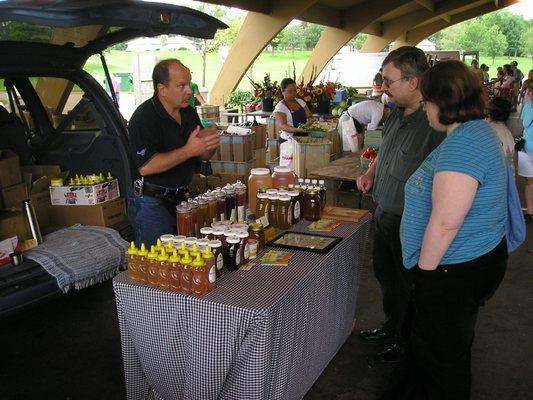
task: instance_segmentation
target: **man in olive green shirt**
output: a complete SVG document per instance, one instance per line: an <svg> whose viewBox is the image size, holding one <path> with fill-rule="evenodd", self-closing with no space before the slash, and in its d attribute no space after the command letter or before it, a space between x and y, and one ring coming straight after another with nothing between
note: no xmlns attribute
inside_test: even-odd
<svg viewBox="0 0 533 400"><path fill-rule="evenodd" d="M429 154L438 146L445 136L431 129L421 103L422 98L419 89L419 78L429 67L424 52L418 48L405 46L391 52L383 62L383 89L396 106L385 122L382 135L383 140L378 157L365 174L358 178L357 184L362 193L367 193L372 189L377 208L374 216L375 224L373 254L374 273L381 286L383 298L383 310L386 318L382 327L372 330L360 332L360 339L370 342L393 339L395 345L378 355L378 359L384 361L396 361L401 353L401 328L408 306L412 281L411 272L403 267L399 229L404 206L404 187L407 180Z"/></svg>

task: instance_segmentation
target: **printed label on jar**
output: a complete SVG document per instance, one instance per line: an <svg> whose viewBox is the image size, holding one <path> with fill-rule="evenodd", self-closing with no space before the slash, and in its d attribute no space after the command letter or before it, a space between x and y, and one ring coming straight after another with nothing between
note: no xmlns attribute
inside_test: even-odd
<svg viewBox="0 0 533 400"><path fill-rule="evenodd" d="M245 221L246 216L245 213L245 206L238 206L237 211L238 211L237 215L238 219L238 221Z"/></svg>
<svg viewBox="0 0 533 400"><path fill-rule="evenodd" d="M238 265L242 262L241 261L240 253L241 252L237 251L235 257L235 264Z"/></svg>
<svg viewBox="0 0 533 400"><path fill-rule="evenodd" d="M235 220L235 209L233 209L232 208L231 213L229 220L232 222L236 221Z"/></svg>
<svg viewBox="0 0 533 400"><path fill-rule="evenodd" d="M300 202L298 201L296 201L294 206L294 210L293 215L294 213L294 218L296 219L300 218L300 212L301 214L300 206Z"/></svg>
<svg viewBox="0 0 533 400"><path fill-rule="evenodd" d="M210 270L209 273L209 281L210 283L214 283L216 280L216 267L213 265Z"/></svg>
<svg viewBox="0 0 533 400"><path fill-rule="evenodd" d="M249 259L250 253L249 249L249 245L247 243L244 248L243 255L243 256L245 260Z"/></svg>
<svg viewBox="0 0 533 400"><path fill-rule="evenodd" d="M291 206L289 206L288 213L288 224L291 225L293 224L293 207Z"/></svg>
<svg viewBox="0 0 533 400"><path fill-rule="evenodd" d="M216 263L216 267L218 271L222 270L223 266L223 256L221 252L217 257Z"/></svg>

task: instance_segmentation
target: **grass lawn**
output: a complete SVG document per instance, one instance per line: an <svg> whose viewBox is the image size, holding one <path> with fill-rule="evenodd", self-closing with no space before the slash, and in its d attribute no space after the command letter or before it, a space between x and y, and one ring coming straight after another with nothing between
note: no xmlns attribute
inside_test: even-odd
<svg viewBox="0 0 533 400"><path fill-rule="evenodd" d="M524 74L527 77L529 69L533 69L533 62L532 58L528 57L510 57L504 56L500 57L496 57L494 63L491 57L480 56L479 64L485 64L490 67L489 74L491 78L496 76L497 67L506 64L508 64L512 61L518 61L518 67Z"/></svg>
<svg viewBox="0 0 533 400"><path fill-rule="evenodd" d="M279 81L288 76L292 76L292 62L296 68L296 77L303 70L310 53L309 51L294 51L294 58L292 54L289 50L288 52L263 52L256 60L252 68L253 77L256 82L262 80L265 74L270 73L271 79ZM179 51L163 51L145 52L147 53L156 54L159 59L171 58L177 58L190 68L193 73L193 79L200 87L202 79L202 59L201 54L183 50ZM115 73L128 72L133 72L132 61L133 54L125 51L115 51L113 50L105 53L106 61L111 72ZM207 55L206 74L206 88L211 88L215 81L222 66L218 53L212 53ZM92 56L85 65L84 69L94 76L97 76L99 81L104 80L104 75L99 56ZM246 76L241 81L238 88L240 90L249 90L251 86ZM249 76L251 71L247 71Z"/></svg>

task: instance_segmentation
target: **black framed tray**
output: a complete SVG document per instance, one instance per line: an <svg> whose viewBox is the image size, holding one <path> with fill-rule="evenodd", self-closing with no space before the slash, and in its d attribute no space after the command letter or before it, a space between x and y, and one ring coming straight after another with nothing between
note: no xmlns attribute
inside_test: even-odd
<svg viewBox="0 0 533 400"><path fill-rule="evenodd" d="M321 235L312 233L308 233L291 231L286 231L277 236L273 239L265 244L269 246L320 253L327 253L343 239L340 237Z"/></svg>

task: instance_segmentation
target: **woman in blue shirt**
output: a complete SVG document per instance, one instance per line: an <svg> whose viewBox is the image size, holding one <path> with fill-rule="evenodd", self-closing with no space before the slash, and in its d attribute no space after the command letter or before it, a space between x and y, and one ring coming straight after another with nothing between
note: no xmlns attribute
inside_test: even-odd
<svg viewBox="0 0 533 400"><path fill-rule="evenodd" d="M426 159L407 181L405 189L405 206L400 229L404 266L415 271L411 318L407 321L410 331L408 348L393 374L384 399L468 399L470 395L470 353L478 308L494 293L504 276L507 262L507 251L505 237L506 209L506 166L501 146L496 133L484 119L485 109L481 81L460 61L445 61L434 65L421 79L421 94L430 125L434 130L447 132L447 137Z"/></svg>
<svg viewBox="0 0 533 400"><path fill-rule="evenodd" d="M526 179L525 191L524 195L526 203L527 211L526 209L525 219L529 222L533 220L533 81L530 80L526 86L526 95L529 100L530 101L524 102L522 113L522 121L524 129L523 134L525 141L524 149L518 152L518 174Z"/></svg>

